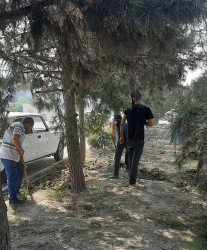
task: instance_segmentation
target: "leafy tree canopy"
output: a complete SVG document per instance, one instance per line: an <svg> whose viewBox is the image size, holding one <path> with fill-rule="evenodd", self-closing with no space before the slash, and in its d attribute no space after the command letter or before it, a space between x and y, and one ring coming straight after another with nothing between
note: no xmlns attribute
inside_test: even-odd
<svg viewBox="0 0 207 250"><path fill-rule="evenodd" d="M2 103L1 110L5 109L7 100L14 92L20 82L30 86L39 108L45 105L49 108L60 105L60 92L63 96L65 109L65 125L67 145L69 156L72 186L72 190L84 190L83 174L80 166L79 155L79 145L76 122L75 97L81 94L100 78L107 84L102 88L108 91L107 87L109 76L115 79L121 78L124 83L132 82L144 90L148 88L161 90L165 85L174 86L183 77L185 65L194 68L198 61L202 60L205 55L195 50L195 43L202 42L202 30L198 28L206 16L206 0L170 0L166 1L160 0L69 0L0 0L0 47L1 79L6 85L1 91ZM103 93L99 98L103 100ZM74 183L78 179L82 181ZM61 111L58 106L57 111Z"/></svg>
<svg viewBox="0 0 207 250"><path fill-rule="evenodd" d="M3 78L9 78L15 75L16 82L23 81L30 84L32 89L40 89L44 91L61 89L62 76L65 71L70 77L70 83L74 82L73 89L80 85L86 87L98 76L104 79L106 75L120 76L127 80L131 78L140 85L155 86L161 88L164 84L175 85L183 75L185 65L195 66L197 60L202 59L194 51L194 42L198 33L193 25L199 24L206 15L206 1L196 0L171 0L167 1L159 0L93 0L69 1L41 0L37 1L1 0L0 24L1 32L1 38L0 42L2 63L4 71Z"/></svg>
<svg viewBox="0 0 207 250"><path fill-rule="evenodd" d="M207 76L205 72L200 78L193 82L189 89L186 93L180 100L177 105L177 111L179 115L172 127L172 131L179 131L180 136L184 144L183 149L183 153L178 160L178 162L181 162L189 156L197 154L198 164L197 168L199 173L199 170L206 161L207 143L207 125L206 121L207 107Z"/></svg>

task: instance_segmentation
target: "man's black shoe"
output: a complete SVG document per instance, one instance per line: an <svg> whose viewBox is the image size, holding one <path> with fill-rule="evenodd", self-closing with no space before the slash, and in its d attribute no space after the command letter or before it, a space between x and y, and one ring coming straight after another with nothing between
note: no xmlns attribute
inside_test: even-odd
<svg viewBox="0 0 207 250"><path fill-rule="evenodd" d="M25 203L27 201L25 200L20 200L18 199L14 201L9 201L9 204L12 205L21 205Z"/></svg>
<svg viewBox="0 0 207 250"><path fill-rule="evenodd" d="M115 176L111 176L108 178L113 179L118 179L118 176L113 175Z"/></svg>

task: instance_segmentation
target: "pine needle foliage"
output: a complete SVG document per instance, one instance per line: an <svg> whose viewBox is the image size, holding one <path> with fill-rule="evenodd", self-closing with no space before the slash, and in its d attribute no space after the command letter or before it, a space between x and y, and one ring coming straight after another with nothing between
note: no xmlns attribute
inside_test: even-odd
<svg viewBox="0 0 207 250"><path fill-rule="evenodd" d="M172 0L165 1L161 0L89 0L74 1L40 0L36 1L28 0L23 1L15 0L2 0L0 13L1 45L1 61L7 65L6 70L11 70L16 82L23 82L29 85L35 96L35 102L40 108L44 104L47 108L51 108L63 90L62 80L65 73L71 80L64 86L74 90L77 95L82 87L85 91L92 83L97 84L100 77L105 84L102 89L111 89L104 87L110 85L107 79L109 75L115 80L121 78L130 85L131 78L140 86L161 89L163 85L175 86L184 74L184 68L187 64L194 68L198 60L201 60L201 56L194 52L194 26L206 18L206 0L182 0L178 1ZM36 91L47 92L49 94L36 94ZM112 103L115 98L111 98L112 102L110 106L116 106ZM103 94L99 96L104 101ZM56 90L56 97L53 96Z"/></svg>
<svg viewBox="0 0 207 250"><path fill-rule="evenodd" d="M180 161L192 156L197 156L198 162L198 172L207 160L206 156L207 148L207 87L207 77L206 73L193 83L189 92L178 104L177 108L177 112L180 114L173 125L173 130L178 131L182 142L184 143L182 157L181 155Z"/></svg>
<svg viewBox="0 0 207 250"><path fill-rule="evenodd" d="M80 164L78 154L78 141L75 106L75 99L80 89L89 91L89 87L100 78L108 84L107 80L109 75L115 79L122 78L126 83L132 80L139 86L159 89L165 85L176 85L183 76L185 66L195 67L199 60L203 60L203 55L194 50L195 32L195 27L199 27L200 22L206 18L206 1L202 0L189 1L183 0L176 1L170 0L132 0L36 0L0 0L0 53L1 63L6 64L5 71L11 71L14 78L14 85L24 82L29 85L35 96L38 107L45 105L49 108L54 104L59 105L59 94L63 94L64 104L64 117L68 148L71 153L69 166L76 165L71 172L83 177L79 170ZM74 184L74 190L82 189ZM5 79L5 75L1 74L1 78ZM113 102L109 105L114 106Z"/></svg>
<svg viewBox="0 0 207 250"><path fill-rule="evenodd" d="M121 0L108 1L104 0L84 1L61 1L43 0L41 1L3 1L0 16L1 22L6 24L1 27L7 46L7 61L17 64L27 76L32 73L35 79L44 79L40 85L43 89L45 80L56 79L55 87L61 80L61 72L64 67L68 67L73 73L72 80L83 86L88 86L97 74L104 78L105 72L132 77L139 77L141 82L156 86L160 82L172 84L178 81L182 74L184 65L188 63L179 56L188 47L189 51L193 50L186 41L189 37L186 32L190 24L202 19L206 13L206 1L167 1L159 0L147 1L135 0L131 1ZM15 54L10 48L16 48ZM67 59L68 66L63 63Z"/></svg>

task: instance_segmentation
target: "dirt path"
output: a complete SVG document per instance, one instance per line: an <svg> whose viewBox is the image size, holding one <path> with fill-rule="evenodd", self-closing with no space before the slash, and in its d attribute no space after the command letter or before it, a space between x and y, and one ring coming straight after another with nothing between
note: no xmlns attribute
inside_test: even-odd
<svg viewBox="0 0 207 250"><path fill-rule="evenodd" d="M146 143L140 166L139 176L142 186L136 189L128 189L128 175L121 168L119 180L112 180L108 178L113 171L113 164L114 150L104 152L93 150L87 150L87 162L84 170L88 189L80 194L72 194L68 188L67 176L68 172L66 168L41 184L37 185L36 190L33 194L33 200L29 200L25 206L14 208L8 207L12 244L12 249L40 249L44 250L51 249L139 249L207 249L207 198L197 192L195 178L195 162L191 161L186 164L182 170L178 170L171 153L171 146L168 142L166 130L166 126L162 125L146 131Z"/></svg>

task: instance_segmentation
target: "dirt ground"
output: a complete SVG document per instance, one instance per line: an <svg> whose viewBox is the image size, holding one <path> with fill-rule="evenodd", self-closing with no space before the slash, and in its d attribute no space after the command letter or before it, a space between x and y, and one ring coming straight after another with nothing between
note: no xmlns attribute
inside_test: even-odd
<svg viewBox="0 0 207 250"><path fill-rule="evenodd" d="M128 188L128 174L121 167L119 179L113 180L108 178L113 172L114 149L104 151L91 149L87 150L87 159L84 169L86 180L87 190L78 194L70 193L67 168L53 174L35 185L31 200L24 188L22 191L23 195L28 195L28 200L25 206L11 207L7 203L12 243L12 249L38 249L43 250L50 249L109 249L207 249L207 200L206 195L202 193L202 185L198 186L195 176L196 161L189 160L180 170L175 163L175 158L171 156L171 146L168 139L167 125L162 124L146 130L146 138L145 149L140 162L139 171L140 186L135 189ZM201 179L207 174L202 172Z"/></svg>

